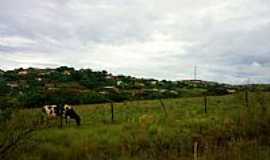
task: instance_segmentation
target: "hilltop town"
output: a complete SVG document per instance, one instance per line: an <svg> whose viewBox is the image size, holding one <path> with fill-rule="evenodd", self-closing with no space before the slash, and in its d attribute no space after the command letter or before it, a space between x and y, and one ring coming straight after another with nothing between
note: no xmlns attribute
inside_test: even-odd
<svg viewBox="0 0 270 160"><path fill-rule="evenodd" d="M153 99L166 98L189 97L200 96L204 94L211 95L221 95L232 94L246 87L232 85L193 79L189 80L173 81L138 78L121 75L114 75L105 71L94 71L90 69L84 69L76 70L73 68L64 66L54 69L39 69L33 68L23 69L23 68L7 71L0 71L0 77L1 97L4 97L13 103L17 103L24 107L31 106L39 106L50 103L90 104L95 103L100 103L112 101L117 102L128 100L136 100ZM252 85L251 88L254 89L269 90L269 86L265 85Z"/></svg>

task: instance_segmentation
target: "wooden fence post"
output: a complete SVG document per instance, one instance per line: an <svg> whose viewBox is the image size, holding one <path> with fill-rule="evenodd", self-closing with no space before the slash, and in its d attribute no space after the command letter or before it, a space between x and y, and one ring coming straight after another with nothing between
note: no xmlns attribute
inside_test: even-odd
<svg viewBox="0 0 270 160"><path fill-rule="evenodd" d="M204 103L205 109L205 113L207 113L207 109L208 101L206 93L204 96Z"/></svg>
<svg viewBox="0 0 270 160"><path fill-rule="evenodd" d="M111 121L114 122L114 105L112 101L111 104Z"/></svg>
<svg viewBox="0 0 270 160"><path fill-rule="evenodd" d="M249 98L248 89L246 89L245 92L245 102L247 109L249 106Z"/></svg>
<svg viewBox="0 0 270 160"><path fill-rule="evenodd" d="M167 112L166 107L164 103L161 98L159 100L163 110L166 116L167 116Z"/></svg>
<svg viewBox="0 0 270 160"><path fill-rule="evenodd" d="M194 142L193 151L193 156L194 158L192 159L197 160L198 160L198 142L196 141Z"/></svg>

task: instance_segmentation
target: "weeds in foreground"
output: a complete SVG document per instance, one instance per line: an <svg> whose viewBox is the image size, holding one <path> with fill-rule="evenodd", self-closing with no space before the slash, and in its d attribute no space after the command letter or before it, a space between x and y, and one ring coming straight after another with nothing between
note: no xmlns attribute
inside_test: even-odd
<svg viewBox="0 0 270 160"><path fill-rule="evenodd" d="M231 159L257 159L262 160L269 159L270 155L270 113L268 107L270 103L266 101L270 96L266 93L261 93L257 94L250 94L250 107L246 108L242 98L243 94L217 97L208 97L209 104L207 114L204 113L203 98L191 98L163 100L167 110L167 115L164 114L159 101L142 101L134 103L122 104L115 104L115 119L114 123L110 123L110 106L105 104L99 105L81 106L75 107L82 116L83 122L82 127L78 128L74 126L68 128L58 129L57 127L42 129L34 134L33 139L37 139L41 143L34 148L26 147L18 152L16 159L63 159L67 160L86 159L129 159L133 160L142 159L152 160L161 159L194 159L194 148L196 148L196 154L200 160Z"/></svg>

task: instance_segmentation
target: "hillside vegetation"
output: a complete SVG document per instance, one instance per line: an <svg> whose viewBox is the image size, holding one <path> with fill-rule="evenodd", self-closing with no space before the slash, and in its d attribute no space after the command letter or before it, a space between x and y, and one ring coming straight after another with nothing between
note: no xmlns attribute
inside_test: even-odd
<svg viewBox="0 0 270 160"><path fill-rule="evenodd" d="M164 80L160 81L153 79L149 79L137 78L129 76L119 75L113 75L105 71L93 71L90 69L75 70L74 68L64 67L60 67L55 69L37 69L33 68L23 69L23 68L7 71L0 71L0 101L5 102L4 105L9 104L15 106L19 106L27 108L34 107L40 107L46 104L59 104L63 103L72 104L85 104L102 103L110 101L119 102L127 100L140 100L166 98L189 97L200 96L205 93L209 95L224 95L241 90L244 86L234 86L226 84L221 84L214 82L210 82L199 80L169 81ZM269 90L269 86L265 85L260 88L262 90Z"/></svg>

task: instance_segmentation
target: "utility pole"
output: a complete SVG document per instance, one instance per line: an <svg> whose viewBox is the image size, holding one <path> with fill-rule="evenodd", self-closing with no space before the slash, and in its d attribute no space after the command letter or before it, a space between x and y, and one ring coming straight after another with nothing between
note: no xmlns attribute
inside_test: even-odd
<svg viewBox="0 0 270 160"><path fill-rule="evenodd" d="M197 80L197 66L195 64L194 69L194 80Z"/></svg>

